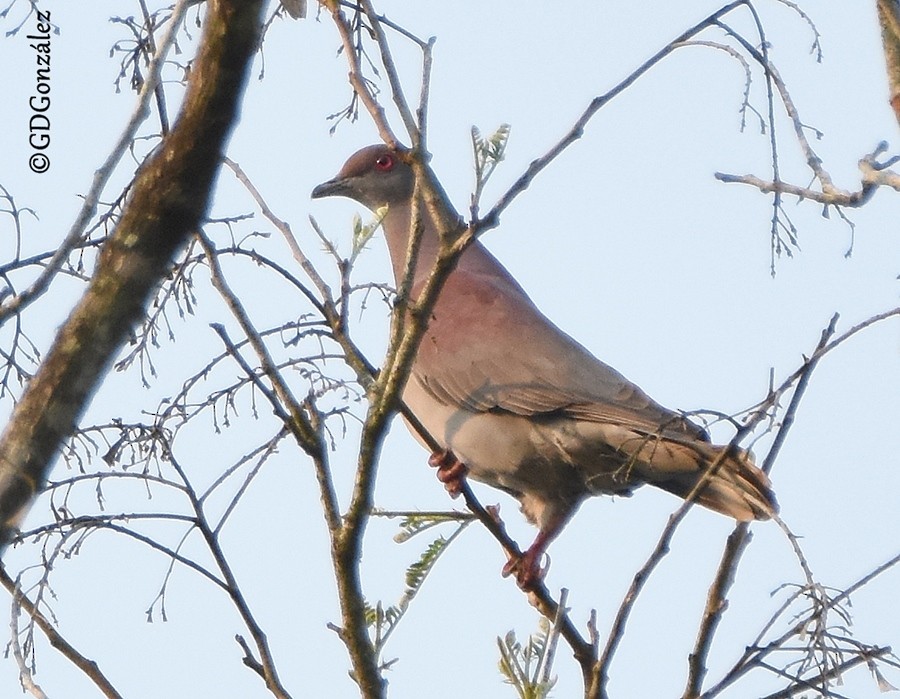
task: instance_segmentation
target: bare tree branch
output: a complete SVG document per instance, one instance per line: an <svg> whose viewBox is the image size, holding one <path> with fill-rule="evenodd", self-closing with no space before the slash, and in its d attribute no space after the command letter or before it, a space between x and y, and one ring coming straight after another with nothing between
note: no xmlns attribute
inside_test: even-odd
<svg viewBox="0 0 900 699"><path fill-rule="evenodd" d="M202 503L197 496L184 469L173 455L170 460L186 487L196 518L197 526L207 545L223 578L227 592L253 639L261 658L259 662L262 669L261 674L270 692L279 699L290 699L290 696L280 681L266 635L252 613L230 564L221 546L215 529L208 520Z"/></svg>
<svg viewBox="0 0 900 699"><path fill-rule="evenodd" d="M491 229L499 225L501 213L523 192L527 189L538 174L567 148L582 137L586 126L597 112L675 50L688 42L695 36L707 28L717 25L720 19L739 7L746 6L752 10L752 4L747 0L737 0L726 5L693 26L668 43L610 90L602 95L595 97L569 130L548 152L531 162L526 170L483 217L472 224L478 233Z"/></svg>
<svg viewBox="0 0 900 699"><path fill-rule="evenodd" d="M838 189L834 187L821 191L780 181L766 181L752 174L738 175L717 172L714 177L725 183L737 183L750 185L765 193L789 194L797 197L801 200L810 200L828 206L858 208L867 203L879 186L886 186L900 192L900 175L890 169L883 163L878 162L877 158L886 148L886 143L881 143L871 152L858 161L861 174L861 189L852 192Z"/></svg>
<svg viewBox="0 0 900 699"><path fill-rule="evenodd" d="M728 537L715 578L709 589L701 623L695 645L688 659L689 670L686 690L683 695L684 699L694 699L699 696L703 681L707 673L706 664L714 636L727 608L728 594L734 582L739 561L745 549L750 543L752 536L747 523L739 523Z"/></svg>
<svg viewBox="0 0 900 699"><path fill-rule="evenodd" d="M21 590L17 584L9 575L4 566L0 563L0 583L11 595L15 601L38 626L46 636L52 647L56 649L89 678L107 699L122 699L122 695L118 692L101 670L95 661L89 659L83 655L63 637L52 623L36 607Z"/></svg>

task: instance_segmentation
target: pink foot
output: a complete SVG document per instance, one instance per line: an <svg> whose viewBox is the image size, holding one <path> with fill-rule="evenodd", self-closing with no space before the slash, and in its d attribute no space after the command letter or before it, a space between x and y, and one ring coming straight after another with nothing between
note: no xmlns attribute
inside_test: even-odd
<svg viewBox="0 0 900 699"><path fill-rule="evenodd" d="M532 590L544 579L550 564L542 567L541 562L552 537L540 531L533 544L518 558L511 558L504 566L502 570L503 577L514 575L520 588L527 591Z"/></svg>
<svg viewBox="0 0 900 699"><path fill-rule="evenodd" d="M465 464L458 460L456 456L449 450L444 450L446 451L433 453L429 458L428 462L430 466L437 468L437 477L444 485L451 497L456 498L461 494L462 488L468 469Z"/></svg>

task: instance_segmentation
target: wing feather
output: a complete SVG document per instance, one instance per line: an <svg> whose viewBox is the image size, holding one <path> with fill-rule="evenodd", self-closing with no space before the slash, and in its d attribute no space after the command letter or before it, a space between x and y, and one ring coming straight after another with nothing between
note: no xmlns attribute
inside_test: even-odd
<svg viewBox="0 0 900 699"><path fill-rule="evenodd" d="M705 433L693 423L654 402L640 388L594 356L545 317L500 266L503 275L462 268L451 274L435 307L413 370L415 379L437 400L473 412L504 411L522 416L567 415L579 420L617 424L649 434L670 433L705 439Z"/></svg>

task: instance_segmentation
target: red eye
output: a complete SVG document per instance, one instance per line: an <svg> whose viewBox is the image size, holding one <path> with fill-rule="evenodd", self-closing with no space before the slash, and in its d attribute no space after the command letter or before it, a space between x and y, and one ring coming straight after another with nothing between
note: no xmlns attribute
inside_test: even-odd
<svg viewBox="0 0 900 699"><path fill-rule="evenodd" d="M375 169L386 172L391 170L394 166L395 162L393 156L386 154L379 157L375 162Z"/></svg>

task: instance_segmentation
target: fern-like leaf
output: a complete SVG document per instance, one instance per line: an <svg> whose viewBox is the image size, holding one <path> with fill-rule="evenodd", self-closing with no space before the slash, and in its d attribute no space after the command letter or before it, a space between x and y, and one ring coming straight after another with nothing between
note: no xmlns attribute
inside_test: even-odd
<svg viewBox="0 0 900 699"><path fill-rule="evenodd" d="M475 189L472 196L472 206L473 216L477 211L478 203L485 186L499 164L504 159L511 128L509 124L503 123L486 140L477 127L472 126L471 131L475 171Z"/></svg>

